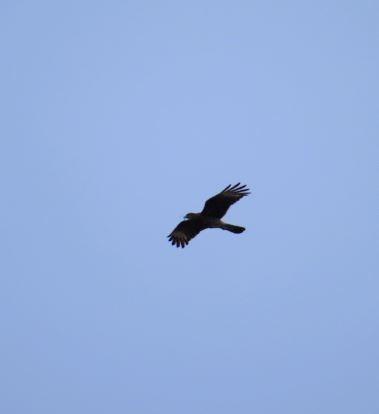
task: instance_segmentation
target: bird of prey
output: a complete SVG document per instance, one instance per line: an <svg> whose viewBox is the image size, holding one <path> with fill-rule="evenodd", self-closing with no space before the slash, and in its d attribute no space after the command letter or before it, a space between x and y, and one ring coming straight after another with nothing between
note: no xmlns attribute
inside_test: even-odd
<svg viewBox="0 0 379 414"><path fill-rule="evenodd" d="M181 221L169 235L167 236L172 245L184 248L189 242L193 238L201 231L208 228L218 228L236 233L241 233L246 229L243 227L226 223L221 220L231 205L250 193L246 185L241 185L238 183L233 186L229 185L216 195L210 198L206 201L202 211L198 213L189 213L184 216L185 220Z"/></svg>

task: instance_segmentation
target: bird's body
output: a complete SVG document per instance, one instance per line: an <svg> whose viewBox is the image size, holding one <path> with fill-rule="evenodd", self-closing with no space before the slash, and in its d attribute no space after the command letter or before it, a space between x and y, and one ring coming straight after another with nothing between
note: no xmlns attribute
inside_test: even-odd
<svg viewBox="0 0 379 414"><path fill-rule="evenodd" d="M197 235L201 231L207 228L218 228L236 233L241 233L246 229L243 227L234 225L223 222L221 219L226 213L230 206L243 197L249 194L249 190L245 185L241 185L239 183L233 186L230 185L213 197L207 200L202 211L198 213L189 213L185 215L185 220L179 223L176 228L172 231L168 237L170 242L178 247L185 247L191 239Z"/></svg>

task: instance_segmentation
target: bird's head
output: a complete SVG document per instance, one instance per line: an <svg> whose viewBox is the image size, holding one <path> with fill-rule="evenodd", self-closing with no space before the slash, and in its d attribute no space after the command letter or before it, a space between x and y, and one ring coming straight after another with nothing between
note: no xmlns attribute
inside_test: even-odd
<svg viewBox="0 0 379 414"><path fill-rule="evenodd" d="M196 213L189 212L191 213L187 213L184 217L186 219L190 219L188 220L196 218L199 215Z"/></svg>

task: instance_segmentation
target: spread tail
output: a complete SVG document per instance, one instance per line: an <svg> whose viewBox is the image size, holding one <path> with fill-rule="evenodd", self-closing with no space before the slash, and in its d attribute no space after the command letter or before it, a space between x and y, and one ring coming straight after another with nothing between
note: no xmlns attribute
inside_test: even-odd
<svg viewBox="0 0 379 414"><path fill-rule="evenodd" d="M245 229L245 228L240 226L224 223L222 228L223 230L227 230L237 234L241 233L246 230Z"/></svg>

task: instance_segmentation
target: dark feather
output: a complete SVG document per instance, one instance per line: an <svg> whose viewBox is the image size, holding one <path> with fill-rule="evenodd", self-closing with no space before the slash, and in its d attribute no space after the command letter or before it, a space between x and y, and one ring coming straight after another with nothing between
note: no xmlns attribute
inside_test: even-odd
<svg viewBox="0 0 379 414"><path fill-rule="evenodd" d="M250 193L249 189L245 185L241 185L238 183L233 186L229 185L222 190L221 192L207 200L201 213L203 216L213 217L221 219L226 213L231 205Z"/></svg>
<svg viewBox="0 0 379 414"><path fill-rule="evenodd" d="M192 238L196 236L199 232L203 230L207 227L203 220L199 219L192 219L190 220L185 220L179 223L171 233L167 236L172 244L173 245L184 248Z"/></svg>

